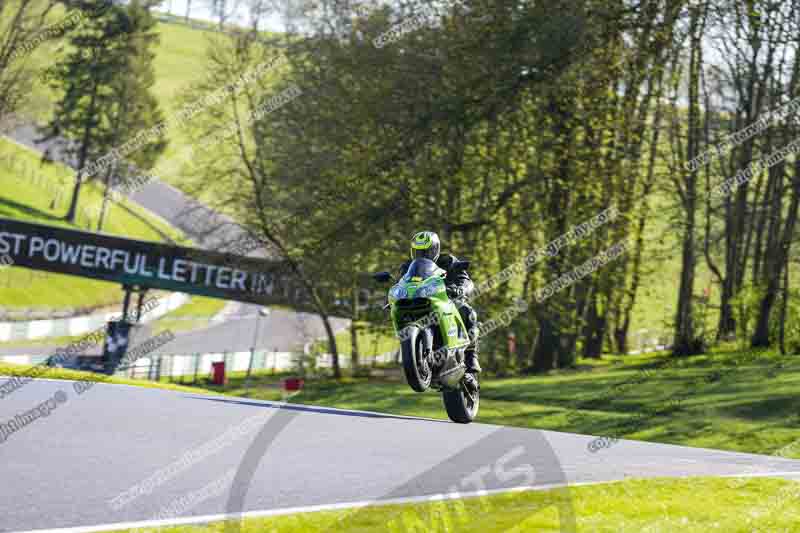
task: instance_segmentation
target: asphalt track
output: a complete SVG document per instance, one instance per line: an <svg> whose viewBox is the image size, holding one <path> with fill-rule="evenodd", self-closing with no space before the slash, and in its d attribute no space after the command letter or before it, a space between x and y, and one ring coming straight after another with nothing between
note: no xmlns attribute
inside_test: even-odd
<svg viewBox="0 0 800 533"><path fill-rule="evenodd" d="M0 445L0 531L72 528L180 517L198 517L243 511L257 511L376 500L515 487L618 480L628 477L705 475L768 474L800 479L800 462L781 458L623 440L593 454L586 449L591 436L477 424L459 425L443 421L279 403L100 384L78 395L71 382L42 380L30 383L0 401L0 422L5 422L63 391L67 399L46 417L39 418L11 434Z"/></svg>

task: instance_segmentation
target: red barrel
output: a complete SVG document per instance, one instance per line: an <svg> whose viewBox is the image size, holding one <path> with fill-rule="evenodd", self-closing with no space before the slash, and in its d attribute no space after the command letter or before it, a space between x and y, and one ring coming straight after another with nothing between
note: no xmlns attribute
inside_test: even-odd
<svg viewBox="0 0 800 533"><path fill-rule="evenodd" d="M292 377L293 378L288 378L284 380L284 390L291 392L301 390L304 384L304 380L300 378Z"/></svg>
<svg viewBox="0 0 800 533"><path fill-rule="evenodd" d="M226 383L225 368L225 361L219 362L212 362L212 372L213 376L212 379L212 383L216 385L223 385Z"/></svg>

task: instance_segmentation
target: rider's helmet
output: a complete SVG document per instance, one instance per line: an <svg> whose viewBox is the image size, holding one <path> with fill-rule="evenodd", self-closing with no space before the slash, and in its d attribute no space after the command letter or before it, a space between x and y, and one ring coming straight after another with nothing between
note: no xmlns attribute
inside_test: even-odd
<svg viewBox="0 0 800 533"><path fill-rule="evenodd" d="M438 236L435 232L423 231L416 233L412 239L411 246L411 259L426 258L435 262L439 257L440 253L440 240Z"/></svg>

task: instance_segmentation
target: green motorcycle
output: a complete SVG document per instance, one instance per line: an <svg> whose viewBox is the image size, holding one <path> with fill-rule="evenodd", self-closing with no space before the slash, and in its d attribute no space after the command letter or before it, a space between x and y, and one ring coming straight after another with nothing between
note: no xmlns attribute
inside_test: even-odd
<svg viewBox="0 0 800 533"><path fill-rule="evenodd" d="M464 353L470 342L469 335L456 306L449 298L446 292L445 281L446 271L440 268L431 259L417 258L410 264L407 271L389 291L387 308L391 308L391 318L401 346L402 362L405 376L413 391L422 392L431 389L441 391L444 405L451 420L458 423L469 423L477 416L479 405L479 387L476 376L466 373ZM374 273L374 279L386 283L394 280L389 272ZM469 261L458 261L451 268L457 270L466 270L469 266Z"/></svg>

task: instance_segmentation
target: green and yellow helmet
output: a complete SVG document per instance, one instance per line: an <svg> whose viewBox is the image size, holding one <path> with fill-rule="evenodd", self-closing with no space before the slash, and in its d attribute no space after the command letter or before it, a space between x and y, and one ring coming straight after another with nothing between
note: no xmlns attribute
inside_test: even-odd
<svg viewBox="0 0 800 533"><path fill-rule="evenodd" d="M426 258L435 262L439 257L440 253L440 240L438 236L435 232L423 231L415 234L412 239L411 244L411 259Z"/></svg>

